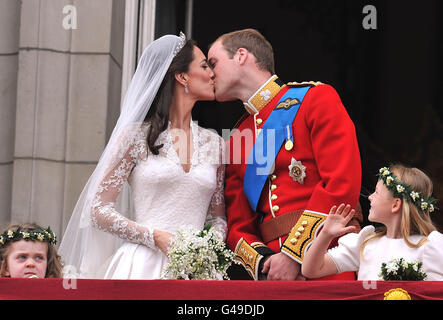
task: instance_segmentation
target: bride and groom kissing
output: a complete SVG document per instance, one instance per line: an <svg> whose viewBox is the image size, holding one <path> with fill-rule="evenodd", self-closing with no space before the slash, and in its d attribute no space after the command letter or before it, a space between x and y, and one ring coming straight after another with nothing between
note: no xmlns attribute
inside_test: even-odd
<svg viewBox="0 0 443 320"><path fill-rule="evenodd" d="M275 74L273 48L263 35L253 29L244 29L222 35L212 43L206 56L193 40L187 40L185 36L166 35L152 42L144 51L125 97L119 118L100 160L80 196L63 237L59 252L65 264L76 269L83 278L127 279L159 279L168 261L168 247L177 230L185 225L200 230L209 223L219 232L240 263L254 280L305 280L299 271L304 254L326 213L336 203L348 203L357 208L361 181L360 157L354 126L335 90L330 86L315 82L285 83ZM224 101L241 100L246 111L226 141L213 131L201 127L191 119L192 108L198 100ZM344 273L328 277L332 279L354 279L354 273ZM359 227L361 213L349 222Z"/></svg>

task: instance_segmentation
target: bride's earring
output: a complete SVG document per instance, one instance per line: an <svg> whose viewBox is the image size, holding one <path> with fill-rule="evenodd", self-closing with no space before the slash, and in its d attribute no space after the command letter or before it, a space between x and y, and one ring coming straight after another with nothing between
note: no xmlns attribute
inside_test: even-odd
<svg viewBox="0 0 443 320"><path fill-rule="evenodd" d="M185 93L189 93L189 89L188 89L187 85L184 85L184 87Z"/></svg>

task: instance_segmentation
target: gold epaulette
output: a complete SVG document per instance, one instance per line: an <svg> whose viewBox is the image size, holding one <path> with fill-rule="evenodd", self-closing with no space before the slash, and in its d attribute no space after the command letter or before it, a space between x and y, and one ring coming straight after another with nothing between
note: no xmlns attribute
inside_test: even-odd
<svg viewBox="0 0 443 320"><path fill-rule="evenodd" d="M246 270L254 279L254 280L258 280L258 268L260 260L264 257L256 251L255 248L266 245L259 243L255 243L251 245L246 242L242 237L237 244L235 250L236 258L243 266Z"/></svg>
<svg viewBox="0 0 443 320"><path fill-rule="evenodd" d="M327 215L322 213L314 212L305 210L296 224L291 230L287 238L281 247L281 251L288 255L293 259L300 263L302 263L305 253L308 248L317 235L320 228L323 224L327 217Z"/></svg>
<svg viewBox="0 0 443 320"><path fill-rule="evenodd" d="M286 85L292 87L297 87L312 86L310 87L317 86L323 84L322 82L308 81L304 81L306 82L290 82Z"/></svg>

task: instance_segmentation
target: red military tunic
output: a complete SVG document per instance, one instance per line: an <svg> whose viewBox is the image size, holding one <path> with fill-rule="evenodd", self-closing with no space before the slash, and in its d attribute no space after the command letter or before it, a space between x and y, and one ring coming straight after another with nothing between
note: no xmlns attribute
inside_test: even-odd
<svg viewBox="0 0 443 320"><path fill-rule="evenodd" d="M303 253L307 246L295 249L294 243L303 238L297 230L291 230L291 236L283 235L276 239L265 242L260 231L260 224L291 212L317 213L328 214L331 207L343 203L357 207L361 184L361 163L354 125L334 88L330 86L311 82L304 85L312 86L306 94L301 104L292 126L293 147L289 151L283 145L275 160L275 171L269 176L261 193L256 212L252 210L243 190L243 181L249 154L262 127L280 99L290 87L301 84L282 84L275 75L244 105L250 114L240 120L227 145L229 163L226 168L226 182L225 193L228 228L227 243L236 254L236 258L240 261L254 279L258 279L260 261L267 255L281 251L301 263L303 255L293 254L299 249ZM314 232L309 225L310 220L320 222L321 218L299 218L297 229L302 230L307 229L304 235ZM331 276L336 279L354 279L354 273ZM290 164L298 163L298 169L296 177L290 170ZM314 228L322 226L318 222Z"/></svg>

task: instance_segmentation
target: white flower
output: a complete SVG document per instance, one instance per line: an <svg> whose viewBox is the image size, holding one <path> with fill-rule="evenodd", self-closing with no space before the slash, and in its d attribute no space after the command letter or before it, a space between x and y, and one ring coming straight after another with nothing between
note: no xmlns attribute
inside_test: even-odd
<svg viewBox="0 0 443 320"><path fill-rule="evenodd" d="M429 207L429 212L431 213L435 211L435 209L433 205L434 204L430 204Z"/></svg>
<svg viewBox="0 0 443 320"><path fill-rule="evenodd" d="M387 186L389 186L391 182L395 181L393 180L395 179L391 176L389 176L386 178L386 182Z"/></svg>
<svg viewBox="0 0 443 320"><path fill-rule="evenodd" d="M426 210L428 207L428 203L423 200L425 199L422 199L421 205L421 209L424 210Z"/></svg>
<svg viewBox="0 0 443 320"><path fill-rule="evenodd" d="M398 269L397 263L394 259L393 261L389 262L386 267L387 272L391 274L396 274Z"/></svg>
<svg viewBox="0 0 443 320"><path fill-rule="evenodd" d="M405 269L409 268L408 267L408 263L404 260L401 260L402 262L401 266Z"/></svg>
<svg viewBox="0 0 443 320"><path fill-rule="evenodd" d="M382 174L382 176L387 176L391 174L388 168L385 167L380 169L380 174Z"/></svg>
<svg viewBox="0 0 443 320"><path fill-rule="evenodd" d="M418 270L418 261L417 261L412 264L413 270L417 272Z"/></svg>
<svg viewBox="0 0 443 320"><path fill-rule="evenodd" d="M410 194L411 197L414 201L420 197L420 194L418 192L412 191Z"/></svg>
<svg viewBox="0 0 443 320"><path fill-rule="evenodd" d="M40 241L44 241L44 235L40 233L37 235L38 240Z"/></svg>
<svg viewBox="0 0 443 320"><path fill-rule="evenodd" d="M0 244L3 245L5 243L4 238L3 236L0 236Z"/></svg>
<svg viewBox="0 0 443 320"><path fill-rule="evenodd" d="M9 238L13 238L14 232L12 230L8 230L7 234Z"/></svg>
<svg viewBox="0 0 443 320"><path fill-rule="evenodd" d="M405 189L403 186L399 185L397 185L396 188L399 193L402 193Z"/></svg>

